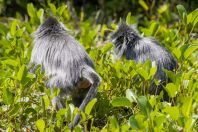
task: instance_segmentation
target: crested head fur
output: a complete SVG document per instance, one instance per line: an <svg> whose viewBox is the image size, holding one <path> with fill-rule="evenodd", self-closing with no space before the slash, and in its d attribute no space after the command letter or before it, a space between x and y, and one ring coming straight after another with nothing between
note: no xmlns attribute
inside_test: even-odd
<svg viewBox="0 0 198 132"><path fill-rule="evenodd" d="M43 24L39 26L39 27L35 33L34 36L37 37L41 37L48 34L57 34L66 32L66 29L64 25L65 24L61 24L63 23L56 21L58 20L53 17L49 17Z"/></svg>
<svg viewBox="0 0 198 132"><path fill-rule="evenodd" d="M118 58L120 58L124 53L127 48L127 47L132 46L140 39L142 38L140 36L136 29L132 26L128 26L127 24L123 23L120 25L119 25L118 29L112 34L111 39L113 42L115 46L115 52Z"/></svg>

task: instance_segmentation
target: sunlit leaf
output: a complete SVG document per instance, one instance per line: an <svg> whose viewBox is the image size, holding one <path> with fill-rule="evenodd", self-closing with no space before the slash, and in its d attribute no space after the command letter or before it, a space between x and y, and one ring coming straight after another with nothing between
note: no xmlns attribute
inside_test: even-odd
<svg viewBox="0 0 198 132"><path fill-rule="evenodd" d="M149 117L150 114L152 110L152 108L149 102L145 96L141 96L137 98L138 104L142 113L146 116Z"/></svg>
<svg viewBox="0 0 198 132"><path fill-rule="evenodd" d="M13 95L9 89L4 87L3 90L3 100L4 104L9 105L13 103L14 99Z"/></svg>
<svg viewBox="0 0 198 132"><path fill-rule="evenodd" d="M97 99L95 98L91 100L88 104L85 109L85 113L89 115L94 105L97 101Z"/></svg>
<svg viewBox="0 0 198 132"><path fill-rule="evenodd" d="M43 119L40 119L36 121L36 125L40 132L44 132L45 127L45 123Z"/></svg>
<svg viewBox="0 0 198 132"><path fill-rule="evenodd" d="M131 103L127 98L123 97L118 97L114 99L113 99L111 103L114 107L128 106L131 106Z"/></svg>

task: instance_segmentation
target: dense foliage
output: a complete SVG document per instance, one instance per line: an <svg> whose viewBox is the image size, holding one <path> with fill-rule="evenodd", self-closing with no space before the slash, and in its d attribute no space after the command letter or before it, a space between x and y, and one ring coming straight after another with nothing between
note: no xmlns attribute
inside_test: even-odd
<svg viewBox="0 0 198 132"><path fill-rule="evenodd" d="M50 91L45 86L45 78L39 67L35 74L28 72L28 61L29 63L32 47L32 36L37 27L49 16L54 16L64 23L68 29L70 34L76 38L85 48L95 63L97 71L102 78L102 83L99 88L99 91L96 98L91 101L86 108L85 112L81 112L82 119L80 124L75 129L75 131L81 131L83 127L87 131L140 131L198 131L198 39L198 26L198 8L188 13L182 5L172 6L167 3L162 3L156 8L157 14L151 12L143 16L139 19L141 13L137 15L129 12L126 16L122 16L122 21L125 21L129 24L139 24L138 28L143 36L154 37L173 54L178 61L178 68L175 74L170 71L166 71L167 75L171 78L172 82L166 85L165 88L171 98L170 103L162 101L163 93L157 96L149 95L147 91L153 79L156 69L152 62L148 61L143 64L137 64L133 61L128 61L124 59L114 62L112 53L113 46L108 37L111 32L117 28L118 22L110 21L113 17L107 17L108 23L104 24L99 24L97 17L89 16L82 10L76 15L78 19L76 20L71 9L63 3L54 4L49 2L43 3L27 4L27 14L23 14L23 12L17 13L15 17L3 17L0 20L0 108L0 131L61 131L69 131L68 125L79 110L72 105L69 99L65 100L67 108L57 111L53 109L50 100L60 92L54 88L54 93L50 95ZM136 12L143 12L142 10L150 10L150 8L144 0L139 0L140 6Z"/></svg>

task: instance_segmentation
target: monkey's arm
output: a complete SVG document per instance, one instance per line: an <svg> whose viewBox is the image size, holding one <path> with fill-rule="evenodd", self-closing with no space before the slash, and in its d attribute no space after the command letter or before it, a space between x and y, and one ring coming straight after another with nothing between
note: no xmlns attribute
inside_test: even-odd
<svg viewBox="0 0 198 132"><path fill-rule="evenodd" d="M82 77L88 79L91 84L91 86L88 92L87 93L87 94L81 104L79 108L82 111L84 111L86 105L95 97L98 90L98 88L101 82L101 79L99 75L90 67L87 66L83 68L82 73ZM77 114L74 119L74 120L73 124L70 125L70 129L73 130L74 126L77 125L80 120L80 116L81 115Z"/></svg>

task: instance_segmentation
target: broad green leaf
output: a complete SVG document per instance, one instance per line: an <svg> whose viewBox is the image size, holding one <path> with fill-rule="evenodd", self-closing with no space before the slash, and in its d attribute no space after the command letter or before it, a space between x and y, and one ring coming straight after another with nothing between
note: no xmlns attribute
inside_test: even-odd
<svg viewBox="0 0 198 132"><path fill-rule="evenodd" d="M135 92L133 92L129 89L127 89L126 92L126 98L129 99L130 102L137 102L137 98L136 100L137 96L133 93Z"/></svg>
<svg viewBox="0 0 198 132"><path fill-rule="evenodd" d="M131 128L136 130L140 129L138 121L136 120L134 115L129 118L129 123L131 127Z"/></svg>
<svg viewBox="0 0 198 132"><path fill-rule="evenodd" d="M136 71L146 80L150 79L149 78L149 76L147 72L145 72L147 71L142 68L141 68Z"/></svg>
<svg viewBox="0 0 198 132"><path fill-rule="evenodd" d="M45 123L43 119L40 119L36 121L36 125L40 132L43 132L45 128Z"/></svg>
<svg viewBox="0 0 198 132"><path fill-rule="evenodd" d="M56 117L59 121L60 120L62 119L62 115L63 116L66 114L67 110L65 109L61 109L56 113ZM64 116L64 118L65 118L65 117Z"/></svg>
<svg viewBox="0 0 198 132"><path fill-rule="evenodd" d="M22 80L26 71L26 66L24 65L22 65L19 70L17 74L17 78L20 82Z"/></svg>
<svg viewBox="0 0 198 132"><path fill-rule="evenodd" d="M198 45L192 45L188 47L184 53L184 57L185 59L189 57L191 55L192 55L193 52L198 49Z"/></svg>
<svg viewBox="0 0 198 132"><path fill-rule="evenodd" d="M9 105L13 103L14 99L14 98L10 90L9 89L4 87L3 90L3 100L4 104Z"/></svg>
<svg viewBox="0 0 198 132"><path fill-rule="evenodd" d="M8 28L2 23L0 23L0 33L5 36L8 30Z"/></svg>
<svg viewBox="0 0 198 132"><path fill-rule="evenodd" d="M27 6L27 11L29 16L32 18L35 16L35 9L32 3L29 3Z"/></svg>
<svg viewBox="0 0 198 132"><path fill-rule="evenodd" d="M32 73L28 73L26 77L31 79L36 78L36 75Z"/></svg>
<svg viewBox="0 0 198 132"><path fill-rule="evenodd" d="M147 4L146 4L144 0L140 0L138 1L141 6L147 11L149 8Z"/></svg>
<svg viewBox="0 0 198 132"><path fill-rule="evenodd" d="M180 17L184 23L185 25L187 22L187 13L183 5L177 5L177 9Z"/></svg>
<svg viewBox="0 0 198 132"><path fill-rule="evenodd" d="M37 11L37 16L39 19L41 24L42 22L43 24L43 20L44 10L43 9L39 9L39 11Z"/></svg>
<svg viewBox="0 0 198 132"><path fill-rule="evenodd" d="M176 107L167 106L164 110L164 112L165 112L170 115L170 117L174 120L178 120L179 116L179 111L178 107L174 106Z"/></svg>
<svg viewBox="0 0 198 132"><path fill-rule="evenodd" d="M97 101L97 99L95 98L91 100L88 104L85 109L85 113L89 115L94 105Z"/></svg>
<svg viewBox="0 0 198 132"><path fill-rule="evenodd" d="M4 64L10 65L15 67L18 66L18 62L16 60L8 59L2 62Z"/></svg>
<svg viewBox="0 0 198 132"><path fill-rule="evenodd" d="M136 23L136 21L135 17L131 15L131 13L130 11L127 15L126 19L126 23L129 25Z"/></svg>
<svg viewBox="0 0 198 132"><path fill-rule="evenodd" d="M166 92L168 93L169 97L175 97L177 93L178 88L175 84L171 83L168 83L165 88Z"/></svg>
<svg viewBox="0 0 198 132"><path fill-rule="evenodd" d="M10 32L11 35L14 36L15 36L16 30L17 22L18 21L14 20L11 25Z"/></svg>
<svg viewBox="0 0 198 132"><path fill-rule="evenodd" d="M56 14L56 6L54 4L50 3L49 6L53 13Z"/></svg>
<svg viewBox="0 0 198 132"><path fill-rule="evenodd" d="M25 27L22 28L17 30L16 33L17 38L18 37L22 37L23 34L25 30Z"/></svg>
<svg viewBox="0 0 198 132"><path fill-rule="evenodd" d="M149 117L152 110L152 108L149 102L145 96L141 96L137 98L137 101L141 111L146 117L147 115L147 119Z"/></svg>
<svg viewBox="0 0 198 132"><path fill-rule="evenodd" d="M185 97L183 101L183 104L181 108L182 108L182 113L185 117L189 117L191 109L192 109L192 97Z"/></svg>
<svg viewBox="0 0 198 132"><path fill-rule="evenodd" d="M169 5L168 4L164 4L158 8L158 13L161 14L167 11L169 7Z"/></svg>
<svg viewBox="0 0 198 132"><path fill-rule="evenodd" d="M50 104L50 101L47 95L44 95L43 98L44 103L45 107L45 109L49 109L48 108Z"/></svg>
<svg viewBox="0 0 198 132"><path fill-rule="evenodd" d="M123 97L118 97L114 99L113 99L111 103L113 106L114 107L128 106L131 106L131 103L127 98Z"/></svg>
<svg viewBox="0 0 198 132"><path fill-rule="evenodd" d="M113 46L113 44L112 43L109 43L105 44L105 45L101 50L103 54L106 54Z"/></svg>
<svg viewBox="0 0 198 132"><path fill-rule="evenodd" d="M173 52L172 50L173 53L176 57L178 60L181 56L181 51L179 49L175 48L174 48Z"/></svg>
<svg viewBox="0 0 198 132"><path fill-rule="evenodd" d="M191 22L192 26L195 26L197 24L198 20L198 9L197 9L188 14L187 19L187 24L190 24Z"/></svg>
<svg viewBox="0 0 198 132"><path fill-rule="evenodd" d="M57 9L57 12L59 16L61 16L63 12L64 12L67 7L67 5L63 5Z"/></svg>
<svg viewBox="0 0 198 132"><path fill-rule="evenodd" d="M161 124L165 121L166 117L165 115L160 113L161 114L157 115L154 119L154 122L157 128L158 127L161 125L163 125Z"/></svg>
<svg viewBox="0 0 198 132"><path fill-rule="evenodd" d="M15 104L12 108L10 112L9 111L9 116L15 116L17 113L18 115L18 113L20 109L21 108L19 104Z"/></svg>
<svg viewBox="0 0 198 132"><path fill-rule="evenodd" d="M114 116L110 118L110 129L116 131L119 129L119 125L117 120Z"/></svg>

